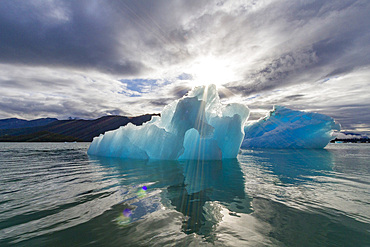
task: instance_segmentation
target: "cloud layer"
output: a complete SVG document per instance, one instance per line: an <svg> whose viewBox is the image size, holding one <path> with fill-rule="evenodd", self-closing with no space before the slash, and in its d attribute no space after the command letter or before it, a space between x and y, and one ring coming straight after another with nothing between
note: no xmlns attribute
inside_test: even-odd
<svg viewBox="0 0 370 247"><path fill-rule="evenodd" d="M217 80L223 100L243 102L252 109L252 120L260 117L276 103L296 109L320 112L336 118L345 130L370 133L370 27L370 4L366 1L283 1L279 0L247 1L112 1L108 0L74 1L30 1L4 0L0 6L0 118L11 117L33 118L45 116L63 118L70 117L93 118L108 114L135 115L150 112L159 112L164 105L180 97L201 80Z"/></svg>

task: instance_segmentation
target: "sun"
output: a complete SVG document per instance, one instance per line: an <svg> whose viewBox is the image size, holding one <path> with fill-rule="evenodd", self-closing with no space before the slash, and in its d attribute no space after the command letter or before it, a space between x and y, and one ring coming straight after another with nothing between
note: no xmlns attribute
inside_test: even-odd
<svg viewBox="0 0 370 247"><path fill-rule="evenodd" d="M197 60L190 69L190 73L193 75L193 79L192 83L194 84L193 86L205 85L214 84L217 86L233 81L237 80L236 75L233 70L231 64L224 60L220 59L210 56L204 57Z"/></svg>

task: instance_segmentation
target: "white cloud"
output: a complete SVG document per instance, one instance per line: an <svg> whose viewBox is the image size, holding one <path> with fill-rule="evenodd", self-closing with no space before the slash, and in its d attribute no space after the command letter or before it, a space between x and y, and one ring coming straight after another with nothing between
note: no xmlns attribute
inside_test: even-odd
<svg viewBox="0 0 370 247"><path fill-rule="evenodd" d="M8 34L0 36L0 117L18 117L31 118L45 116L64 118L69 116L91 118L107 114L129 114L134 115L160 111L165 104L179 97L200 77L216 78L224 86L223 101L228 102L235 100L250 106L253 119L263 116L275 103L301 110L315 111L329 115L340 121L345 129L368 131L370 123L369 100L370 36L368 30L370 3L363 1L279 1L275 0L253 1L105 1L95 0L87 2L54 1L25 3L21 1L4 1L0 9L0 32ZM139 91L122 80L133 81L142 79ZM191 76L181 80L182 73Z"/></svg>

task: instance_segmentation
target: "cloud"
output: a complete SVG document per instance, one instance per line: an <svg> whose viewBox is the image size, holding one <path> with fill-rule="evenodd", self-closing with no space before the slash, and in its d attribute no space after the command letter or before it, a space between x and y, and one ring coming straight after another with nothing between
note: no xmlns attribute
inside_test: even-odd
<svg viewBox="0 0 370 247"><path fill-rule="evenodd" d="M370 103L368 99L370 96L370 91L364 91L364 88L368 88L370 79L369 66L363 69L354 71L345 75L329 79L324 82L320 81L314 83L310 82L287 86L283 87L279 90L274 90L261 93L258 96L246 98L244 102L251 108L252 112L251 116L253 117L253 110L257 109L258 113L258 117L262 117L264 113L261 110L269 111L274 104L285 106L292 109L316 112L328 115L336 119L341 124L344 131L360 131L359 124L366 124L370 123L370 118L368 113L370 108ZM365 133L370 133L369 128L362 126L361 131Z"/></svg>
<svg viewBox="0 0 370 247"><path fill-rule="evenodd" d="M25 2L21 1L4 1L0 7L0 29L2 34L0 40L0 62L5 63L37 65L87 69L96 69L103 72L124 75L136 75L148 69L139 56L135 56L136 51L132 49L137 35L135 31L138 21L133 18L131 26L125 17L128 11L121 6L112 6L106 1L91 1L87 2L81 1L49 1L47 5L42 1Z"/></svg>
<svg viewBox="0 0 370 247"><path fill-rule="evenodd" d="M369 136L365 135L354 134L352 133L353 134L345 133L334 133L334 136L338 139L354 139L369 138Z"/></svg>
<svg viewBox="0 0 370 247"><path fill-rule="evenodd" d="M275 89L284 86L322 79L329 77L348 73L356 69L370 65L370 49L369 45L370 40L364 20L370 20L367 14L369 7L352 1L348 1L341 3L332 3L328 1L317 1L309 5L299 5L295 2L289 3L285 2L279 6L271 5L263 12L269 13L268 18L262 14L264 19L271 27L260 26L261 30L269 29L270 40L276 40L276 44L268 44L267 49L268 53L264 55L263 46L264 41L255 49L262 52L259 65L252 69L247 70L243 79L229 84L230 88L235 92L247 96L257 92ZM282 13L288 13L282 17Z"/></svg>
<svg viewBox="0 0 370 247"><path fill-rule="evenodd" d="M240 101L252 109L252 118L258 118L274 104L280 104L299 110L317 111L335 117L345 129L352 130L359 129L367 131L370 121L366 116L370 116L368 99L370 58L370 34L368 24L370 20L370 2L348 0L338 1L279 1L275 0L255 1L164 1L105 1L101 0L81 1L36 1L4 0L0 6L0 84L0 117L22 116L32 118L40 116L93 118L106 114L138 114L160 111L165 104L182 96L193 86L200 68L205 68L212 73L212 68L200 63L210 58L220 61L233 75L231 79L219 86L223 102ZM364 128L358 124L367 124Z"/></svg>
<svg viewBox="0 0 370 247"><path fill-rule="evenodd" d="M125 100L119 93L124 87L121 82L114 80L104 74L95 72L91 73L87 76L83 73L66 69L54 69L24 66L0 65L0 81L2 90L0 97L0 115L7 117L15 116L29 119L47 116L65 118L70 116L75 117L91 118L109 114L110 112L119 110L123 114L129 114L123 109L122 105Z"/></svg>

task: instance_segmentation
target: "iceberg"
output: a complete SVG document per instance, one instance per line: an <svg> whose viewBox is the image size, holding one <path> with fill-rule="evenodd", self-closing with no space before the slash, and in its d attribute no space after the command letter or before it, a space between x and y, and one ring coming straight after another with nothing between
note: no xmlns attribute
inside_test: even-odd
<svg viewBox="0 0 370 247"><path fill-rule="evenodd" d="M216 160L236 158L244 137L244 125L249 116L249 110L245 105L234 103L226 105L221 103L217 90L215 85L204 86L196 87L180 99L173 102L165 107L161 113L161 117L153 116L152 120L140 126L136 126L130 123L115 130L107 132L99 136L94 138L88 150L89 155L135 159L181 160Z"/></svg>
<svg viewBox="0 0 370 247"><path fill-rule="evenodd" d="M292 110L281 106L274 106L273 110L268 113L266 117L262 118L255 122L249 122L244 128L245 136L241 147L245 149L252 148L323 148L334 138L333 134L334 130L340 130L340 125L334 121L334 119L328 116L322 114L299 111Z"/></svg>

